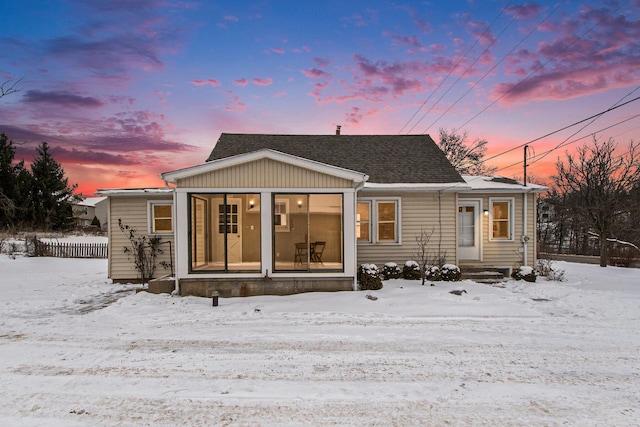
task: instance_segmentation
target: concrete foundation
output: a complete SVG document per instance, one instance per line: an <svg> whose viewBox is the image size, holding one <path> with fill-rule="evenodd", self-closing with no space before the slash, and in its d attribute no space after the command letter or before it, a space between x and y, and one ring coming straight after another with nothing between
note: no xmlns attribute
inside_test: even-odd
<svg viewBox="0 0 640 427"><path fill-rule="evenodd" d="M149 281L147 291L154 294L169 293L169 294L173 292L175 288L175 280L172 278L167 278L163 278L153 279Z"/></svg>
<svg viewBox="0 0 640 427"><path fill-rule="evenodd" d="M180 295L185 296L198 296L210 298L213 292L217 291L221 297L237 297L263 295L287 295L308 292L323 292L344 291L353 290L353 278L338 277L340 278L267 278L243 279L238 278L230 279L213 279L209 278L197 279L180 279Z"/></svg>

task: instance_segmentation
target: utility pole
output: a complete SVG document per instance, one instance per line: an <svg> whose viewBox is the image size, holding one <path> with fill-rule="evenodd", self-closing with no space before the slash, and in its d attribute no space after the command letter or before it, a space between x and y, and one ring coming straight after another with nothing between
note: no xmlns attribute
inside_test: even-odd
<svg viewBox="0 0 640 427"><path fill-rule="evenodd" d="M527 153L528 145L525 145L524 148L524 186L527 186Z"/></svg>

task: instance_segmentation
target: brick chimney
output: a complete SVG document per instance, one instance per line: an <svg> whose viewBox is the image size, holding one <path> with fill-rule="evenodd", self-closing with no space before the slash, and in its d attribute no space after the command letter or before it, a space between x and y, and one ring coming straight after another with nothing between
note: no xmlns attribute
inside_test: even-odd
<svg viewBox="0 0 640 427"><path fill-rule="evenodd" d="M337 125L336 128L336 133L334 134L339 135L341 134L341 125Z"/></svg>

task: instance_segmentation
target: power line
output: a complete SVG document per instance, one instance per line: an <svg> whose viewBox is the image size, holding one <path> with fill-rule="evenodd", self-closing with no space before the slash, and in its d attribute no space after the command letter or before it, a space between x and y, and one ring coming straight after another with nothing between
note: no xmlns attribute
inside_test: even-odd
<svg viewBox="0 0 640 427"><path fill-rule="evenodd" d="M552 135L560 132L596 117L603 115L618 108L619 108L636 101L640 99L640 97L637 97L618 105L611 107L608 109L579 121L556 130L534 139L528 142L524 143L485 159L487 161L508 153L524 146L540 140Z"/></svg>
<svg viewBox="0 0 640 427"><path fill-rule="evenodd" d="M536 158L536 156L532 156L532 161L528 164L530 165L534 163L543 159L547 155L556 149L558 149L566 145L568 145L571 143L567 143L568 140L595 122L601 115L592 119L591 121L569 136L555 147L542 154ZM612 105L615 106L622 102L626 98L630 96L640 88L638 85L634 90L624 96L619 100Z"/></svg>
<svg viewBox="0 0 640 427"><path fill-rule="evenodd" d="M522 38L517 44L512 47L510 51L506 54L497 62L478 80L461 96L450 106L428 127L421 133L426 134L430 128L447 113L456 105L483 80L515 50L519 46L530 36L549 18L556 12L559 7L563 5L566 1L566 0L563 3L559 3L551 12ZM518 14L514 19L517 18Z"/></svg>
<svg viewBox="0 0 640 427"><path fill-rule="evenodd" d="M563 146L566 146L587 138L592 135L612 128L632 120L636 118L640 117L640 114L637 114L631 117L620 121L611 125L600 129L596 131L591 134L580 137L564 144ZM557 146L537 156L541 158L535 160L537 161L551 152L561 148L560 146ZM521 160L510 165L497 169L496 172L507 169L518 165L523 162ZM535 158L536 156L531 157ZM496 156L492 157L495 158Z"/></svg>
<svg viewBox="0 0 640 427"><path fill-rule="evenodd" d="M435 90L431 92L429 96L413 114L402 127L398 133L401 134L405 127L409 124L428 102L431 98L440 88L457 68L460 64L468 55L472 51L482 38L488 32L495 22L502 14L504 9L511 4L510 0L509 3L503 8L502 8L498 14L491 23L476 40L473 44L458 61L448 73L445 77L438 85ZM410 129L408 132L412 131Z"/></svg>
<svg viewBox="0 0 640 427"><path fill-rule="evenodd" d="M408 133L412 131L424 118L428 114L435 108L438 104L449 92L483 56L489 49L492 45L496 43L499 38L506 30L522 11L522 8L519 12L509 23L503 30L490 44L464 71L456 80L436 101L407 132ZM504 6L494 20L476 40L472 47L465 53L465 57L479 42L483 36L487 33L490 28L501 15L506 7ZM426 103L435 93L435 90L426 102L419 108L422 109ZM456 69L454 67L447 77ZM412 116L412 120L417 113L419 110ZM455 65L457 66L462 60ZM436 90L441 86L439 85Z"/></svg>
<svg viewBox="0 0 640 427"><path fill-rule="evenodd" d="M460 126L456 129L460 129L467 125L473 120L490 108L514 90L532 77L536 73L543 68L555 58L551 57L545 62L537 67L522 80L513 86L507 91ZM629 2L626 0L608 14L601 20L584 32L584 33L562 49L556 56L563 53L589 33L600 25L614 13Z"/></svg>

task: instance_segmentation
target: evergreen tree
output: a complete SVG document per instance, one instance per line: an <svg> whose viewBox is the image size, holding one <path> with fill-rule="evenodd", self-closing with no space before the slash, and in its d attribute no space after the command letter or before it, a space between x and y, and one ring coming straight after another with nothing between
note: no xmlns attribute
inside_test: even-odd
<svg viewBox="0 0 640 427"><path fill-rule="evenodd" d="M36 219L34 201L34 191L33 178L30 172L25 166L24 159L14 166L14 171L16 179L15 215L13 225L19 229L30 229L37 228L35 224Z"/></svg>
<svg viewBox="0 0 640 427"><path fill-rule="evenodd" d="M15 170L12 164L15 156L15 147L13 141L9 140L4 133L0 135L0 226L5 229L13 226L16 213L16 205L17 191L16 187L17 183Z"/></svg>
<svg viewBox="0 0 640 427"><path fill-rule="evenodd" d="M74 223L72 203L74 197L73 191L77 188L77 184L70 187L61 165L54 160L47 143L43 142L37 149L38 155L31 164L31 174L33 178L33 201L35 221L35 226L47 230L63 230L71 228Z"/></svg>

